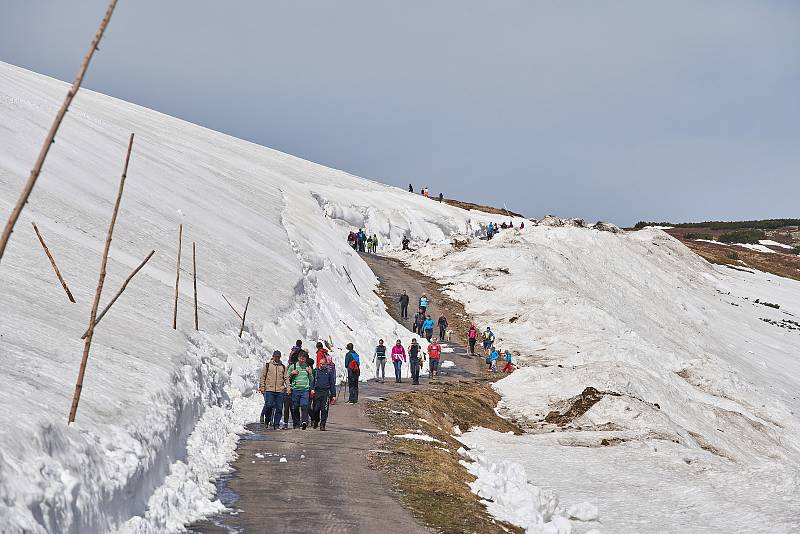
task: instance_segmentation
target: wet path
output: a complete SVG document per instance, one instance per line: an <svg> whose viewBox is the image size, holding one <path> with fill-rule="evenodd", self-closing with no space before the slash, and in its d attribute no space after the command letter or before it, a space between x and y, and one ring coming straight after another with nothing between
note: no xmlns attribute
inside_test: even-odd
<svg viewBox="0 0 800 534"><path fill-rule="evenodd" d="M420 386L412 386L409 379L397 385L392 378L382 385L371 380L360 385L359 404L351 405L344 402L346 390L338 396L341 403L331 407L327 430L267 430L257 422L249 425L252 434L244 436L237 449L238 459L233 463L234 472L219 484L218 495L232 511L191 526L189 531L213 534L222 532L341 533L380 533L400 532L407 534L430 532L427 528L419 524L401 504L379 472L368 467L367 457L376 446L377 429L373 428L363 409L367 402L378 401L391 394L425 387L429 380L423 372ZM396 261L375 256L363 256L380 280L384 301L394 303L404 288L414 304L423 291L432 299L430 310L435 320L441 309L456 314L460 311L448 309L454 305L442 296L432 280L405 268ZM477 359L467 355L463 347L455 343L445 343L442 359L452 361L456 366L442 370L442 380L471 378L478 372ZM394 319L399 319L399 308L396 304L388 308ZM394 374L387 364L387 374Z"/></svg>

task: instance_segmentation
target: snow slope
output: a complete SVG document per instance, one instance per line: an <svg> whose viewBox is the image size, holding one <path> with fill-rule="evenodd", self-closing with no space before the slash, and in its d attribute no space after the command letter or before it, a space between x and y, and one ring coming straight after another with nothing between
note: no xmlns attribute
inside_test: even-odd
<svg viewBox="0 0 800 534"><path fill-rule="evenodd" d="M460 438L479 455L498 464L511 459L532 484L553 491L567 503L589 502L599 509L600 522L572 522L576 533L596 528L609 532L796 532L800 527L800 358L800 283L759 272L752 274L710 265L667 234L656 229L617 234L584 228L529 225L524 231L503 231L490 242L476 241L462 250L434 244L413 255L400 254L409 264L447 284L450 291L482 325L492 325L500 347L512 350L524 367L494 385L501 394L500 413L520 420L529 432L522 436L504 435L478 428ZM565 413L585 388L592 386L604 394L589 410L562 426L543 421L550 411ZM762 303L779 303L779 310Z"/></svg>
<svg viewBox="0 0 800 534"><path fill-rule="evenodd" d="M246 142L90 91L80 91L64 123L35 190L0 265L0 378L0 532L166 532L219 508L210 480L225 470L244 423L255 420L262 404L253 390L261 364L275 347L287 353L296 338L309 342L331 337L341 373L344 344L352 341L360 353L369 355L376 338L411 336L386 314L383 303L373 293L377 279L345 242L347 231L359 225L380 236L382 247L397 246L407 230L415 241L441 241L454 233L474 235L485 221L479 213L461 210ZM0 62L0 215L9 213L68 85ZM151 249L157 252L96 330L76 425L65 426L105 236L130 131L137 133L111 252L103 304ZM78 302L72 305L62 291L31 228L31 220L38 224ZM178 331L171 328L177 229L185 227ZM197 242L200 333L192 330L191 242ZM251 295L244 336L238 340L238 320L221 297L223 293L241 309ZM368 357L362 377L373 375Z"/></svg>

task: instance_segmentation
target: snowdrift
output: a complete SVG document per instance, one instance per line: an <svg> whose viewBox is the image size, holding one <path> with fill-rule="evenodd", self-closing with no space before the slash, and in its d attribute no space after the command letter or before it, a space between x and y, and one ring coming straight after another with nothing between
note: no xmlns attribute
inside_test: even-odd
<svg viewBox="0 0 800 534"><path fill-rule="evenodd" d="M346 243L347 232L359 226L380 237L381 248L398 246L407 232L415 243L443 241L453 234L475 235L488 218L286 155L84 89L75 100L0 267L0 406L0 529L4 532L46 532L171 531L219 507L209 480L224 470L244 423L256 420L261 402L253 390L261 363L277 348L286 354L295 340L332 339L341 373L345 344L352 341L365 360L364 376L372 376L370 357L376 339L411 336L387 315L383 304L373 293L377 279ZM0 213L9 213L68 85L0 62ZM103 305L151 248L157 252L97 328L75 426L65 426L106 232L130 131L137 134L110 256ZM71 305L60 287L31 228L31 220L39 226L78 302ZM178 331L171 329L178 224L184 224L183 257ZM200 332L194 332L191 303L191 242L197 243ZM252 296L244 336L238 340L238 320L220 295L224 294L240 308Z"/></svg>
<svg viewBox="0 0 800 534"><path fill-rule="evenodd" d="M437 278L484 325L491 325L497 336L497 346L511 350L524 367L494 385L503 396L499 411L522 422L530 433L520 437L480 429L464 434L464 443L499 465L510 459L526 470L529 480L572 503L585 500L598 507L601 521L584 524L614 532L795 532L800 526L800 420L800 283L771 275L711 266L665 232L655 229L624 233L551 223L502 232L490 242L476 241L464 248L435 245L413 254L397 254L412 266ZM599 394L580 396L588 386ZM500 517L514 517L512 508Z"/></svg>

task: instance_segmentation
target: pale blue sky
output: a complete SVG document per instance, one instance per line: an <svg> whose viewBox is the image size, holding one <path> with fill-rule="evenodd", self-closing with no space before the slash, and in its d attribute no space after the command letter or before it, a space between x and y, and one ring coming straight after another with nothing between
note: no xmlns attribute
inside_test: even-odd
<svg viewBox="0 0 800 534"><path fill-rule="evenodd" d="M690 220L800 216L800 1L668 1L406 0L399 2L309 0L295 1L121 0L84 86L336 168L399 186L428 186L432 193L499 205L536 217L549 213L632 224L638 220ZM106 0L0 0L0 60L71 82L105 8Z"/></svg>

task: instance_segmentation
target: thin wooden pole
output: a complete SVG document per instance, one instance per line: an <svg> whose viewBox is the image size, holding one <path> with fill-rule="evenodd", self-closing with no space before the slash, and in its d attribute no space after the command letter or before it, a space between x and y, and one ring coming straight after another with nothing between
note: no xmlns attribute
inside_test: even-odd
<svg viewBox="0 0 800 534"><path fill-rule="evenodd" d="M224 300L225 300L237 316L238 318L243 320L242 317L242 316L228 300L224 295L223 293L222 296Z"/></svg>
<svg viewBox="0 0 800 534"><path fill-rule="evenodd" d="M154 254L156 250L152 250L148 255L128 277L124 282L118 291L97 317L95 324L96 327L111 307L122 294L133 277L141 270ZM85 339L88 335L88 329L83 335L80 339Z"/></svg>
<svg viewBox="0 0 800 534"><path fill-rule="evenodd" d="M199 330L198 311L197 285L196 266L196 244L194 241L192 244L192 253L193 275L194 302L194 316L195 330Z"/></svg>
<svg viewBox="0 0 800 534"><path fill-rule="evenodd" d="M0 260L1 260L15 225L32 192L50 148L55 141L55 137L62 121L72 101L79 90L88 67L94 53L98 49L98 45L110 20L118 0L111 0L89 49L83 59L77 75L60 108L49 130L25 185L11 213L0 238Z"/></svg>
<svg viewBox="0 0 800 534"><path fill-rule="evenodd" d="M181 257L182 235L182 224L180 224L179 229L179 234L177 255L176 272L175 292L174 297L173 324L173 329L177 330L177 313L179 293L179 287L180 269Z"/></svg>
<svg viewBox="0 0 800 534"><path fill-rule="evenodd" d="M97 317L97 312L106 274L107 262L114 229L124 188L128 167L135 134L131 134L128 146L123 170L108 230L103 252L97 286L91 310L87 336L85 339L83 352L69 416L68 423L74 422L81 394L85 372Z"/></svg>
<svg viewBox="0 0 800 534"><path fill-rule="evenodd" d="M74 303L76 302L67 285L57 265L38 228L32 221L32 225L39 240L54 270L57 277L71 302Z"/></svg>
<svg viewBox="0 0 800 534"><path fill-rule="evenodd" d="M241 338L243 332L245 321L245 319L250 300L250 297L248 296L244 312L242 315L242 320L239 334L239 338Z"/></svg>
<svg viewBox="0 0 800 534"><path fill-rule="evenodd" d="M360 297L360 294L351 277L351 276L346 267L343 267L354 289L359 297Z"/></svg>

